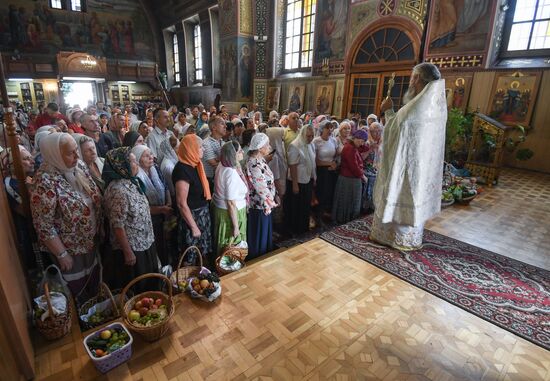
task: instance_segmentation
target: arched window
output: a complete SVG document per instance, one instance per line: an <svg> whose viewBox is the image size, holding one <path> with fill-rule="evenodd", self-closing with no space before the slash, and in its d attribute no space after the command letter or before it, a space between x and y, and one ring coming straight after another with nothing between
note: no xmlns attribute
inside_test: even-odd
<svg viewBox="0 0 550 381"><path fill-rule="evenodd" d="M376 32L367 37L358 52L355 58L354 64L369 64L399 61L414 60L414 49L413 44L409 37L403 31L393 28L386 28Z"/></svg>

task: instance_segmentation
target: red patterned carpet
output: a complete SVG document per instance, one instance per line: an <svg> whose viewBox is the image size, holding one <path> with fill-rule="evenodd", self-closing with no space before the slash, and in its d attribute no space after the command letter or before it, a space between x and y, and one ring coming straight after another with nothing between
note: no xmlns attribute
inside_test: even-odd
<svg viewBox="0 0 550 381"><path fill-rule="evenodd" d="M550 350L550 272L456 240L428 230L424 230L424 243L422 249L409 252L403 252L380 245L368 239L372 219L372 215L354 221L321 234L321 238L342 249L410 283L544 348Z"/></svg>

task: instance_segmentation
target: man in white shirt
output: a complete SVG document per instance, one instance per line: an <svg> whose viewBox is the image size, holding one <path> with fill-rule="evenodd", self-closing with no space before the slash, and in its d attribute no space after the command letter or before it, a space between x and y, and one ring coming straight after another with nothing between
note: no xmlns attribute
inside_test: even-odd
<svg viewBox="0 0 550 381"><path fill-rule="evenodd" d="M146 139L146 144L149 148L153 154L156 159L157 164L161 164L163 158L162 155L162 151L160 150L160 146L163 141L174 135L168 128L170 122L169 117L168 111L162 108L158 108L153 111L154 125L155 126L149 134Z"/></svg>

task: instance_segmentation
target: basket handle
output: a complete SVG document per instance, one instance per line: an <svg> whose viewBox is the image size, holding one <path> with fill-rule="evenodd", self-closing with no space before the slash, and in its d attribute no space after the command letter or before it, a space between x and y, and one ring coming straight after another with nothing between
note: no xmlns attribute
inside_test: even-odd
<svg viewBox="0 0 550 381"><path fill-rule="evenodd" d="M168 292L169 298L171 303L173 303L172 285L169 279L165 276L161 274L157 273L147 273L139 276L135 278L126 285L120 294L121 298L121 305L120 309L122 313L121 317L126 320L127 316L124 306L124 302L126 294L131 287L136 283L144 279L151 278L158 278L165 282L168 286Z"/></svg>
<svg viewBox="0 0 550 381"><path fill-rule="evenodd" d="M46 301L50 318L54 318L54 314L51 302L49 287L48 282L45 282L44 285L44 294Z"/></svg>
<svg viewBox="0 0 550 381"><path fill-rule="evenodd" d="M115 315L116 316L120 316L120 313L116 302L113 296L111 291L107 285L106 283L102 282L100 284L100 294L105 293L110 300L112 304ZM122 300L124 300L123 295L121 295Z"/></svg>
<svg viewBox="0 0 550 381"><path fill-rule="evenodd" d="M183 260L187 254L191 249L195 249L198 253L200 264L201 270L203 266L202 255L200 249L196 246L190 246L184 251L179 260L178 265L176 269L176 283L179 288L179 270L182 266Z"/></svg>

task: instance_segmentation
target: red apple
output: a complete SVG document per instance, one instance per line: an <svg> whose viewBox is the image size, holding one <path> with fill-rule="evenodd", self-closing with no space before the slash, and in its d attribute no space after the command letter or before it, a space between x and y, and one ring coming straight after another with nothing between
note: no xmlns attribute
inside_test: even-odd
<svg viewBox="0 0 550 381"><path fill-rule="evenodd" d="M157 306L160 306L162 303L162 299L158 298L159 299L156 299L154 304Z"/></svg>
<svg viewBox="0 0 550 381"><path fill-rule="evenodd" d="M157 310L159 307L155 304L154 303L151 307L151 310Z"/></svg>
<svg viewBox="0 0 550 381"><path fill-rule="evenodd" d="M142 306L148 308L150 307L150 299L148 298L142 298L141 303Z"/></svg>
<svg viewBox="0 0 550 381"><path fill-rule="evenodd" d="M146 315L147 315L147 314L149 310L148 308L144 307L142 307L139 311L140 316L142 316L142 317Z"/></svg>

